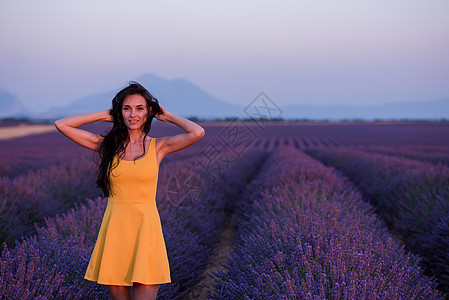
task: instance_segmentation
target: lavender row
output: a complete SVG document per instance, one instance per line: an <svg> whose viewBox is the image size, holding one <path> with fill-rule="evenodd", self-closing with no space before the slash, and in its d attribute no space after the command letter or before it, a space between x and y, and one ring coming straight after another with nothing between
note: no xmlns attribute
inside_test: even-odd
<svg viewBox="0 0 449 300"><path fill-rule="evenodd" d="M415 160L424 161L430 162L436 164L443 164L449 166L449 147L437 147L433 146L419 147L402 147L380 146L373 146L371 147L361 147L360 150L374 153L385 154L407 158Z"/></svg>
<svg viewBox="0 0 449 300"><path fill-rule="evenodd" d="M18 155L14 155L12 158L11 155L0 156L0 176L3 177L7 177L12 179L30 172L45 169L52 165L58 165L65 162L78 159L81 156L85 156L85 153L69 152L71 153L57 153L50 156L50 153L34 152L26 152L19 150L25 153ZM3 151L0 151L0 155L2 154Z"/></svg>
<svg viewBox="0 0 449 300"><path fill-rule="evenodd" d="M9 244L23 236L27 236L35 233L34 222L41 226L45 217L55 215L66 211L75 204L73 203L84 202L86 198L100 195L100 190L95 187L95 165L87 156L79 156L78 158L35 171L30 171L15 178L4 177L0 177L0 241L5 241Z"/></svg>
<svg viewBox="0 0 449 300"><path fill-rule="evenodd" d="M88 156L92 159L92 151L81 147L58 132L52 132L43 134L35 135L9 140L0 141L0 176L6 176L13 178L26 173L31 170L35 171L46 168L54 164L58 164L77 159L81 156Z"/></svg>
<svg viewBox="0 0 449 300"><path fill-rule="evenodd" d="M226 271L216 273L216 293L212 299L442 299L433 282L423 275L416 257L404 251L403 247L389 235L383 223L373 214L372 207L364 201L353 185L331 169L292 148L280 148L269 157L256 178L249 186L239 202L241 219L234 250L229 257Z"/></svg>
<svg viewBox="0 0 449 300"><path fill-rule="evenodd" d="M239 158L220 174L204 168L198 162L188 161L166 163L160 170L157 200L169 257L172 279L172 283L160 286L159 299L176 299L188 294L191 287L199 281L207 263L211 250L215 245L222 223L225 219L231 196L243 189L249 176L256 171L264 156L256 152L251 160L244 157ZM83 279L107 201L101 198L89 200L87 205L80 205L63 216L47 219L45 227L39 228L38 233L34 238L29 238L11 250L5 247L2 256L2 277L0 298L16 298L20 295L29 295L23 299L46 298L95 299L106 299L108 294L105 287ZM203 190L190 202L179 203L169 195L174 188L170 185L173 178L184 173L191 173L190 181L184 182L189 187L193 186ZM36 282L45 282L45 289L36 289ZM211 180L211 175L216 176Z"/></svg>
<svg viewBox="0 0 449 300"><path fill-rule="evenodd" d="M385 221L390 229L404 242L408 249L422 256L422 264L428 273L437 277L440 283L440 289L447 293L449 289L449 238L447 233L449 214L449 168L443 165L438 165L401 158L351 150L329 151L316 149L307 153L340 170L354 182L367 200L374 204L377 212Z"/></svg>
<svg viewBox="0 0 449 300"><path fill-rule="evenodd" d="M93 248L106 204L106 199L98 198L94 200L88 200L86 205L82 204L71 210L66 215L46 219L46 226L39 228L36 236L17 242L15 248L9 249L4 243L1 262L0 298L7 299L106 299L107 290L103 287L82 279L88 264L89 256Z"/></svg>

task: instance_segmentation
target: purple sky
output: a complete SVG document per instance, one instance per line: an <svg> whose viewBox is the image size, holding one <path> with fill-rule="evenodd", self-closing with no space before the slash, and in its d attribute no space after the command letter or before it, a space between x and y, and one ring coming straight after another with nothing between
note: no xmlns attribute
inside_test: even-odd
<svg viewBox="0 0 449 300"><path fill-rule="evenodd" d="M411 100L425 101L449 96L449 0L379 0L239 1L93 1L10 1L0 0L0 87L18 95L27 107L37 111L68 103L88 94L112 90L145 73L151 73L167 79L185 78L220 99L234 103L247 104L263 90L279 105L298 103L339 104L378 104Z"/></svg>

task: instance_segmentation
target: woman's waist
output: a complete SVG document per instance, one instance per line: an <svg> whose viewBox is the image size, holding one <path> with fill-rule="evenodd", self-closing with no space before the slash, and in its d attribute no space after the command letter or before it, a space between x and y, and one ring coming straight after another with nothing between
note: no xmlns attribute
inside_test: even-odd
<svg viewBox="0 0 449 300"><path fill-rule="evenodd" d="M109 198L119 201L130 201L145 202L149 201L154 200L156 196L157 188L152 188L144 187L140 186L135 188L124 187L116 185L112 185L112 191Z"/></svg>
<svg viewBox="0 0 449 300"><path fill-rule="evenodd" d="M151 198L133 198L115 197L108 197L108 202L113 203L138 203L151 204L155 204L156 202L156 200Z"/></svg>

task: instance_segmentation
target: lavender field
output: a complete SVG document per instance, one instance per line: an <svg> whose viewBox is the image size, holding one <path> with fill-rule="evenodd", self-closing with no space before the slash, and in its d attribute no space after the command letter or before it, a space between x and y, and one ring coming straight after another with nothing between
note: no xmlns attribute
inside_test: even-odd
<svg viewBox="0 0 449 300"><path fill-rule="evenodd" d="M206 130L206 136L193 146L165 157L160 166L157 200L170 263L172 283L161 285L157 299L447 299L449 286L449 122L317 123L245 122L238 120L226 123L200 123ZM83 279L107 202L95 186L95 154L54 132L0 142L0 238L3 242L1 260L0 299L108 299L107 287ZM170 124L155 122L149 135L159 137L181 133L180 129ZM89 130L105 132L107 124L89 125Z"/></svg>

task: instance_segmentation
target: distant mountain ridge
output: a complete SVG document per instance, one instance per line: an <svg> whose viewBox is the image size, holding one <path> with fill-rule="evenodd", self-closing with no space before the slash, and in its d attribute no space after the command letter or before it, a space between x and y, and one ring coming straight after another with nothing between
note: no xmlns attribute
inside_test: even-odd
<svg viewBox="0 0 449 300"><path fill-rule="evenodd" d="M282 117L286 119L325 119L330 120L355 119L369 120L382 119L394 120L405 119L427 119L432 120L449 119L449 98L443 98L424 102L413 101L390 103L379 105L352 106L344 105L322 105L324 106L298 104L294 105L282 106L283 112Z"/></svg>
<svg viewBox="0 0 449 300"><path fill-rule="evenodd" d="M216 98L190 82L181 78L170 80L164 79L151 74L146 74L134 79L145 87L159 100L160 104L169 110L183 117L195 117L208 120L238 117L242 118L257 117L259 112L262 117L265 112L269 112L264 105L272 103L272 113L268 118L323 120L336 121L344 119L349 120L353 119L368 120L383 119L387 120L414 119L438 120L445 119L449 120L449 98L438 99L424 102L401 102L378 105L325 105L299 104L282 106L277 104L277 99L273 96L271 101L267 96L265 100L255 101L260 95L254 100L243 105L232 104ZM112 99L120 88L115 91L110 91L89 95L64 106L54 107L43 113L37 115L27 111L16 96L0 89L0 102L2 106L0 117L25 116L36 118L54 119L67 116L103 110L110 108Z"/></svg>
<svg viewBox="0 0 449 300"><path fill-rule="evenodd" d="M5 90L0 88L0 118L11 117L20 117L28 115L29 113L25 107L23 105L17 96Z"/></svg>

